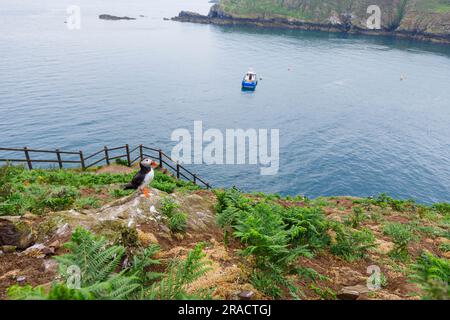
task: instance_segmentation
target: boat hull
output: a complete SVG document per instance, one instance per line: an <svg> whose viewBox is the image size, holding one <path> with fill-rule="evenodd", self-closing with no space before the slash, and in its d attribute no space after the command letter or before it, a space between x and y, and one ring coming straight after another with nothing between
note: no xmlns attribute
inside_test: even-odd
<svg viewBox="0 0 450 320"><path fill-rule="evenodd" d="M243 81L242 84L242 90L254 91L256 89L257 83L258 82L249 82Z"/></svg>

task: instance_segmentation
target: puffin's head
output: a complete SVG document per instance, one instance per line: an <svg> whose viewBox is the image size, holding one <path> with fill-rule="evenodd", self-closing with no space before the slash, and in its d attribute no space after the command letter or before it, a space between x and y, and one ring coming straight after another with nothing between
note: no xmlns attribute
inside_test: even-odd
<svg viewBox="0 0 450 320"><path fill-rule="evenodd" d="M154 161L148 158L147 158L140 162L141 167L148 169L155 168L159 165Z"/></svg>

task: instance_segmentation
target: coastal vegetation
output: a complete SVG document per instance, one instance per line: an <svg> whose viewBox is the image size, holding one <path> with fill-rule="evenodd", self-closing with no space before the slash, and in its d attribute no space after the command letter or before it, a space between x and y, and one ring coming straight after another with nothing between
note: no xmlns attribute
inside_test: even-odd
<svg viewBox="0 0 450 320"><path fill-rule="evenodd" d="M219 3L225 12L241 16L252 17L262 16L267 17L272 17L276 16L315 20L328 18L333 12L337 13L354 10L356 12L367 11L368 5L378 5L386 11L395 12L394 18L400 22L405 15L407 10L430 13L450 13L450 3L446 0L412 0L386 1L376 0L371 2L359 0L355 1L345 0L329 0L325 1L315 0L311 1L297 0L284 1L272 0L223 0Z"/></svg>
<svg viewBox="0 0 450 320"><path fill-rule="evenodd" d="M131 180L134 174L132 170L127 173L101 173L91 170L84 172L79 169L65 170L27 170L22 167L5 166L0 168L0 215L22 215L27 212L35 214L44 214L51 211L74 209L86 209L97 208L115 199L132 194L127 190L122 190L122 186ZM151 187L170 193L180 189L193 190L200 188L191 183L182 181L157 171Z"/></svg>
<svg viewBox="0 0 450 320"><path fill-rule="evenodd" d="M287 1L269 0L222 0L217 4L213 6L208 16L204 16L197 14L183 11L173 20L192 22L220 24L243 24L266 27L277 27L338 32L359 33L378 35L391 35L450 44L450 32L448 28L448 22L450 18L450 3L446 0L398 0L394 1L376 0L372 1L360 0L327 0L323 1L315 0L291 0ZM368 27L367 22L373 12L369 7L377 6L381 14L379 24L376 28Z"/></svg>
<svg viewBox="0 0 450 320"><path fill-rule="evenodd" d="M235 188L208 191L178 180L161 172L157 172L150 199L121 191L120 186L132 178L132 169L115 164L113 169L98 168L85 172L78 170L26 170L20 167L0 167L1 188L0 193L0 297L5 299L238 299L243 295L261 299L449 299L450 259L450 205L446 203L424 205L411 200L398 200L383 194L372 198L326 197L312 199L302 196L283 197L275 194L245 193ZM366 289L368 266L378 266L380 288L373 290Z"/></svg>
<svg viewBox="0 0 450 320"><path fill-rule="evenodd" d="M8 295L11 299L56 300L92 300L101 299L114 300L137 299L169 299L208 298L200 292L196 295L187 293L185 289L186 285L194 281L206 273L208 269L207 262L204 258L201 245L197 245L187 256L183 261L174 260L167 266L166 273L162 273L147 271L148 268L160 264L159 260L154 257L160 247L152 245L133 254L130 265L124 268L120 272L116 272L126 250L122 245L109 245L105 239L94 235L85 229L77 228L72 235L71 241L64 245L70 252L54 258L59 262L59 274L65 282L53 282L50 288L46 290L40 286L35 287L14 285L8 289ZM76 265L76 271L68 271Z"/></svg>

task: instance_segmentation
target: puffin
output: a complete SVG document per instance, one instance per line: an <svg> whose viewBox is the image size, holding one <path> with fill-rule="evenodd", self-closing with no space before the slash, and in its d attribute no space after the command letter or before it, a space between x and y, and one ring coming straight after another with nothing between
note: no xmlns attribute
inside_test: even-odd
<svg viewBox="0 0 450 320"><path fill-rule="evenodd" d="M147 158L140 162L140 170L133 178L131 182L124 186L124 190L139 190L143 192L145 197L148 198L150 197L148 186L154 179L154 169L159 165L150 159Z"/></svg>

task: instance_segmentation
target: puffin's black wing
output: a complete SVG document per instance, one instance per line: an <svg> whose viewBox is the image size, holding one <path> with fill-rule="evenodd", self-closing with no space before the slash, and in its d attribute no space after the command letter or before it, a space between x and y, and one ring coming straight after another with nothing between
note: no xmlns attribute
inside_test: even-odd
<svg viewBox="0 0 450 320"><path fill-rule="evenodd" d="M144 181L146 174L141 171L139 171L133 178L130 184L125 185L124 190L138 189Z"/></svg>

